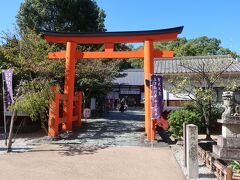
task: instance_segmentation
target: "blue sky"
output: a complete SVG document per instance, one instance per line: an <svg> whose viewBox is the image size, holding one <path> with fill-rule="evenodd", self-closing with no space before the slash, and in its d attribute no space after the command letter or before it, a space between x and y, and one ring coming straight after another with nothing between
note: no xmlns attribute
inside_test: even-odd
<svg viewBox="0 0 240 180"><path fill-rule="evenodd" d="M105 20L105 25L108 31L120 31L143 30L147 30L169 28L179 26L184 26L184 29L180 37L193 38L202 36L215 37L222 41L222 46L235 51L240 54L240 0L118 0L114 1L106 0L96 0L97 4L103 9L104 9L107 16ZM23 0L2 0L0 3L0 31L9 29L13 29L13 25L15 22L15 17L19 8L20 4Z"/></svg>

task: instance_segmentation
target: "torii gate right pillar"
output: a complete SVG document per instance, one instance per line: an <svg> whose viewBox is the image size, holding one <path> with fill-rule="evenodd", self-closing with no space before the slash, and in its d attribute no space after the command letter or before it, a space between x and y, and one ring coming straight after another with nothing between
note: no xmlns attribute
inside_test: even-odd
<svg viewBox="0 0 240 180"><path fill-rule="evenodd" d="M151 40L146 40L144 43L144 92L145 104L144 102L145 114L145 132L147 135L147 139L150 140L154 140L155 138L155 125L151 119L151 89L150 84L147 84L147 81L150 82L151 74L155 73L154 72L154 54L153 41Z"/></svg>
<svg viewBox="0 0 240 180"><path fill-rule="evenodd" d="M76 59L75 56L76 52L76 48L77 44L74 42L67 42L66 60L65 69L65 75L64 94L68 95L67 96L67 100L64 105L64 117L66 117L67 121L63 123L63 128L62 126L63 131L70 131L72 130L73 112L73 108L74 90L75 72L75 63Z"/></svg>

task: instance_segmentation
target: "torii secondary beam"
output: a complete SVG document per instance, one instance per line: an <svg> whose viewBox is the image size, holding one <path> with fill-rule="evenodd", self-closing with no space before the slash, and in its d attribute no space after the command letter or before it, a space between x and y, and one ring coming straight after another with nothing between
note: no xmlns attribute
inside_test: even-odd
<svg viewBox="0 0 240 180"><path fill-rule="evenodd" d="M114 51L96 52L84 52L76 51L75 56L76 59L94 59L113 58L144 58L144 52L143 50L140 50L136 51ZM154 50L154 57L157 58L172 58L173 56L173 51L166 51ZM62 51L58 52L50 52L47 56L51 59L61 59L66 58L66 51Z"/></svg>

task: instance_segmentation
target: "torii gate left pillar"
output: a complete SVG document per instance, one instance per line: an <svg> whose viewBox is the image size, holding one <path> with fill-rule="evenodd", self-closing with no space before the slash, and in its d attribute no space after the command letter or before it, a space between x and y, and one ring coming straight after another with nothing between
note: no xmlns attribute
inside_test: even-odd
<svg viewBox="0 0 240 180"><path fill-rule="evenodd" d="M177 27L175 28L146 31L136 31L114 32L81 33L51 32L43 31L44 38L49 42L54 43L58 43L67 44L67 50L58 52L49 52L49 58L53 59L66 58L65 71L65 79L64 92L67 96L67 101L64 105L64 116L67 117L67 121L63 125L63 130L67 131L72 129L73 113L74 84L75 76L75 65L77 59L84 59L123 58L144 58L144 80L145 102L145 131L147 135L148 140L155 140L155 126L154 121L151 120L151 92L150 85L145 82L150 80L151 74L154 74L154 58L169 58L173 57L173 51L165 51L155 50L153 47L153 41L166 41L175 40L178 34L182 32L183 27ZM133 43L135 42L144 42L144 50L130 51L114 51L114 43ZM77 44L104 44L105 48L105 52L81 52L76 50Z"/></svg>

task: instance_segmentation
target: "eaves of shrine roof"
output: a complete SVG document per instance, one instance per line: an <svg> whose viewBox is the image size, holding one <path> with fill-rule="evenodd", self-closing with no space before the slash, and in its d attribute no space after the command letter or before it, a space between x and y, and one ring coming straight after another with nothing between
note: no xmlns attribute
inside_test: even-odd
<svg viewBox="0 0 240 180"><path fill-rule="evenodd" d="M154 69L155 73L165 75L169 75L189 73L196 73L204 70L204 72L208 73L224 71L224 73L239 73L240 75L240 62L233 58L227 55L214 55L210 56L199 56L179 57L173 58L159 59L155 59Z"/></svg>
<svg viewBox="0 0 240 180"><path fill-rule="evenodd" d="M144 84L144 74L143 69L127 69L123 71L120 74L121 76L115 79L114 82L115 85L119 85L124 86L124 85L129 86L129 85L134 86L143 86Z"/></svg>

